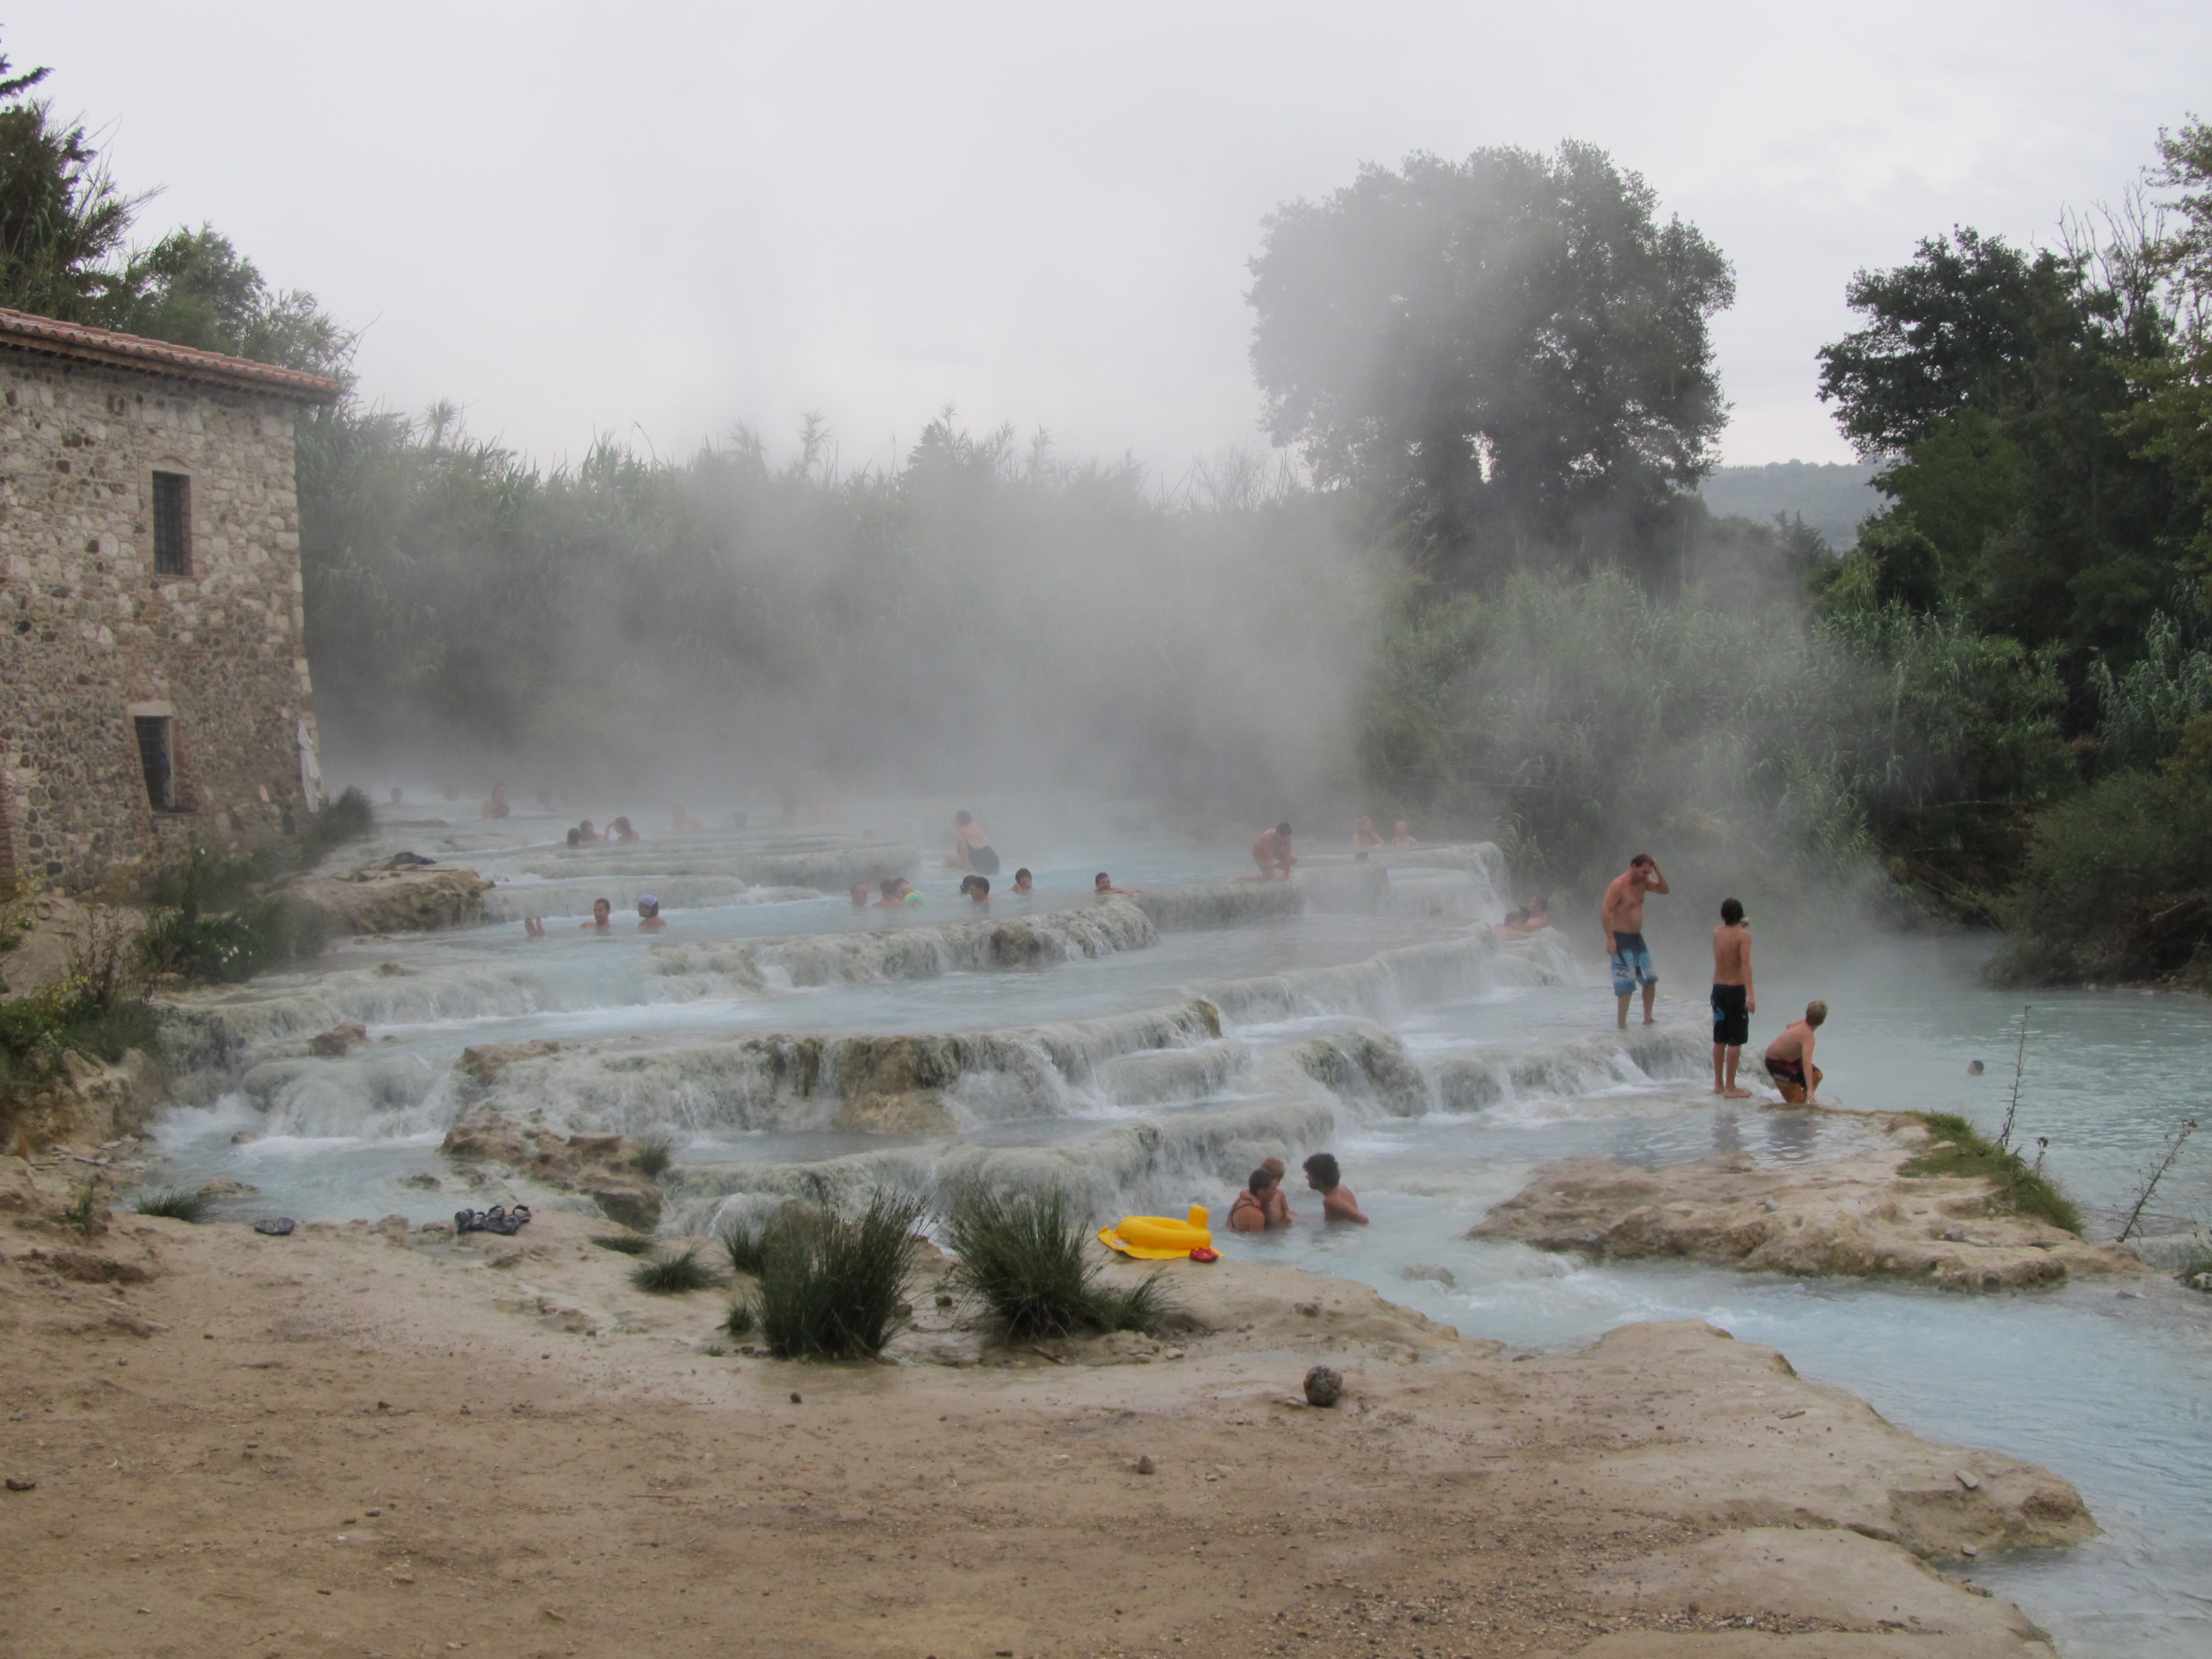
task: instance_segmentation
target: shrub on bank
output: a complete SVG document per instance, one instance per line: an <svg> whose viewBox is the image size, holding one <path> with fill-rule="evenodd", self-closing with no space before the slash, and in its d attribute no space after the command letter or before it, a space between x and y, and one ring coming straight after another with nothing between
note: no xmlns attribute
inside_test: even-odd
<svg viewBox="0 0 2212 1659"><path fill-rule="evenodd" d="M972 1185L952 1193L945 1205L948 1244L958 1259L953 1281L988 1305L1009 1337L1060 1336L1086 1330L1158 1330L1174 1310L1158 1273L1127 1288L1102 1285L1088 1224L1064 1192L1025 1193L1009 1197Z"/></svg>
<svg viewBox="0 0 2212 1659"><path fill-rule="evenodd" d="M904 1317L904 1285L919 1242L915 1231L925 1206L916 1198L878 1190L858 1218L793 1207L777 1218L763 1237L757 1304L738 1304L727 1328L736 1334L743 1310L750 1310L773 1352L796 1359L872 1358L896 1333Z"/></svg>
<svg viewBox="0 0 2212 1659"><path fill-rule="evenodd" d="M1944 1176L1986 1179L1991 1182L1996 1203L2014 1213L2041 1219L2065 1231L2079 1234L2082 1224L2076 1206L2051 1180L2030 1166L2016 1152L1999 1147L1962 1115L1942 1113L1916 1114L1931 1133L1930 1146L1904 1165L1901 1173L1912 1177Z"/></svg>
<svg viewBox="0 0 2212 1659"><path fill-rule="evenodd" d="M2131 771L2109 776L2077 798L2048 810L2038 820L2021 878L2000 908L2011 936L1990 966L1992 977L2013 984L2179 978L2200 983L2212 980L2212 782L2183 772Z"/></svg>
<svg viewBox="0 0 2212 1659"><path fill-rule="evenodd" d="M167 1188L144 1194L137 1200L133 1206L136 1214L169 1218L196 1224L204 1221L213 1207L213 1200L204 1190L190 1188Z"/></svg>

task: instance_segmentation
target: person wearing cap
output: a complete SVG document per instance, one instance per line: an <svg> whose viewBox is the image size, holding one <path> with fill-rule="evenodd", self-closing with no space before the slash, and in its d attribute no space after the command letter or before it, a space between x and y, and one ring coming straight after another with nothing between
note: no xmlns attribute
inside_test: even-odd
<svg viewBox="0 0 2212 1659"><path fill-rule="evenodd" d="M663 930L668 925L659 914L659 902L656 896L644 895L640 896L636 906L639 917L638 930L641 932Z"/></svg>
<svg viewBox="0 0 2212 1659"><path fill-rule="evenodd" d="M1729 896L1720 906L1720 924L1713 933L1714 975L1711 1000L1714 1020L1713 1049L1714 1093L1729 1099L1750 1098L1749 1091L1739 1086L1736 1080L1741 1046L1747 1041L1749 1015L1757 1010L1752 967L1752 937L1741 902Z"/></svg>

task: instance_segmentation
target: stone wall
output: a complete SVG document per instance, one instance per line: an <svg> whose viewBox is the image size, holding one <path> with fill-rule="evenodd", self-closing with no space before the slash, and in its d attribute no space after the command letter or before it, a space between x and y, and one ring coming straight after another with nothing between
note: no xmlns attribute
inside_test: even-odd
<svg viewBox="0 0 2212 1659"><path fill-rule="evenodd" d="M88 888L178 856L191 840L234 848L297 832L308 807L301 777L298 730L314 728L303 629L294 456L296 403L280 397L48 355L0 343L0 877L35 887ZM152 475L157 469L190 477L189 574L168 576L154 571ZM149 796L133 720L139 714L172 719L176 811L156 812Z"/></svg>

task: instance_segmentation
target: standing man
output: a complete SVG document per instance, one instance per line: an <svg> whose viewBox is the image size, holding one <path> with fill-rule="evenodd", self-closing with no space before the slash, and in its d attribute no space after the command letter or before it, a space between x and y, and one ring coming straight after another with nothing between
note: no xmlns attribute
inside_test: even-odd
<svg viewBox="0 0 2212 1659"><path fill-rule="evenodd" d="M1609 883L1601 904L1601 915L1617 1000L1617 1027L1625 1030L1631 1000L1638 985L1642 988L1644 1025L1654 1024L1653 1009L1657 980L1651 957L1642 933L1644 902L1647 893L1666 895L1672 890L1653 856L1641 852L1632 858L1626 872Z"/></svg>
<svg viewBox="0 0 2212 1659"><path fill-rule="evenodd" d="M1752 965L1752 939L1740 901L1729 896L1720 908L1721 924L1713 933L1714 978L1711 998L1714 1020L1713 1049L1715 1094L1732 1099L1750 1097L1749 1091L1738 1086L1736 1079L1741 1047L1748 1039L1748 1016L1757 1010Z"/></svg>

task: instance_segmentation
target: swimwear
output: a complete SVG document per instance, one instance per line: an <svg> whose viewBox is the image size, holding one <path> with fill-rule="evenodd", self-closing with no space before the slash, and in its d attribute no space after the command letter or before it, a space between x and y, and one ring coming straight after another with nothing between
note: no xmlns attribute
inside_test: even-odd
<svg viewBox="0 0 2212 1659"><path fill-rule="evenodd" d="M1658 981L1650 950L1640 933L1615 932L1613 935L1614 948L1609 958L1616 996L1630 995L1638 986L1653 987Z"/></svg>
<svg viewBox="0 0 2212 1659"><path fill-rule="evenodd" d="M1711 1000L1714 1018L1714 1042L1717 1046L1741 1048L1748 1041L1747 993L1745 986L1717 984L1711 988Z"/></svg>
<svg viewBox="0 0 2212 1659"><path fill-rule="evenodd" d="M1248 1189L1239 1193L1232 1202L1228 1219L1232 1230L1238 1215L1247 1209L1255 1209L1261 1212L1264 1226L1267 1218L1265 1203Z"/></svg>
<svg viewBox="0 0 2212 1659"><path fill-rule="evenodd" d="M968 857L971 868L981 874L992 875L999 872L1001 866L1000 856L988 845L969 848Z"/></svg>
<svg viewBox="0 0 2212 1659"><path fill-rule="evenodd" d="M1764 1064L1771 1079L1778 1084L1789 1083L1802 1088L1805 1086L1807 1079L1802 1060L1782 1058L1770 1054L1764 1057Z"/></svg>

